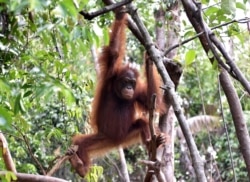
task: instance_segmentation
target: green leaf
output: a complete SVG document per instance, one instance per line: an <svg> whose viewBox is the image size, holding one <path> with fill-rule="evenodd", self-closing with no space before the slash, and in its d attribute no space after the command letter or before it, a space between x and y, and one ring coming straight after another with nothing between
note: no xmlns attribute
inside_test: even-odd
<svg viewBox="0 0 250 182"><path fill-rule="evenodd" d="M54 91L56 91L61 94L61 95L65 100L68 105L73 105L71 104L75 103L75 98L73 94L69 88L68 87L57 80L55 80L54 83Z"/></svg>
<svg viewBox="0 0 250 182"><path fill-rule="evenodd" d="M205 12L206 16L209 16L217 13L219 9L220 8L212 6L208 8Z"/></svg>
<svg viewBox="0 0 250 182"><path fill-rule="evenodd" d="M78 13L77 9L76 9L74 4L72 0L63 0L60 4L61 8L63 11L64 15L71 15L75 17L79 14Z"/></svg>
<svg viewBox="0 0 250 182"><path fill-rule="evenodd" d="M3 107L0 106L0 126L9 125L11 123L11 119L12 119L11 115L8 110Z"/></svg>
<svg viewBox="0 0 250 182"><path fill-rule="evenodd" d="M218 63L215 59L212 64L212 68L215 70L219 69L218 68Z"/></svg>
<svg viewBox="0 0 250 182"><path fill-rule="evenodd" d="M236 10L236 1L234 0L221 0L221 8L225 14L233 15L234 17Z"/></svg>
<svg viewBox="0 0 250 182"><path fill-rule="evenodd" d="M7 173L6 171L5 177L8 182L10 182L14 180L18 180L17 179L16 175L12 172L8 171Z"/></svg>
<svg viewBox="0 0 250 182"><path fill-rule="evenodd" d="M30 89L29 91L25 92L23 96L23 97L27 97L31 95L33 93Z"/></svg>
<svg viewBox="0 0 250 182"><path fill-rule="evenodd" d="M108 45L109 41L109 29L105 28L104 27L103 31L104 45Z"/></svg>
<svg viewBox="0 0 250 182"><path fill-rule="evenodd" d="M20 106L19 102L20 104L21 94L20 94L16 97L14 107L14 114L17 114L21 109L20 110Z"/></svg>
<svg viewBox="0 0 250 182"><path fill-rule="evenodd" d="M236 7L239 9L241 9L245 11L246 9L246 5L240 2L236 2Z"/></svg>
<svg viewBox="0 0 250 182"><path fill-rule="evenodd" d="M22 113L26 112L25 106L24 106L22 98L22 94L18 94L18 96L16 97L14 109L14 113L17 114L18 112L22 112Z"/></svg>
<svg viewBox="0 0 250 182"><path fill-rule="evenodd" d="M189 65L193 63L195 59L196 55L196 51L192 49L188 51L185 56L185 61L186 65Z"/></svg>
<svg viewBox="0 0 250 182"><path fill-rule="evenodd" d="M30 8L31 12L33 10L41 10L43 8L42 3L42 1L38 0L29 0L30 4Z"/></svg>
<svg viewBox="0 0 250 182"><path fill-rule="evenodd" d="M10 91L10 87L6 82L5 80L0 79L0 84L1 92L5 92L9 93Z"/></svg>
<svg viewBox="0 0 250 182"><path fill-rule="evenodd" d="M92 166L87 174L84 179L88 181L89 182L98 182L98 180L101 176L103 173L103 167L99 166Z"/></svg>
<svg viewBox="0 0 250 182"><path fill-rule="evenodd" d="M60 129L54 128L52 129L51 129L47 135L47 140L50 140L53 136L57 139L60 139L62 136L63 135Z"/></svg>

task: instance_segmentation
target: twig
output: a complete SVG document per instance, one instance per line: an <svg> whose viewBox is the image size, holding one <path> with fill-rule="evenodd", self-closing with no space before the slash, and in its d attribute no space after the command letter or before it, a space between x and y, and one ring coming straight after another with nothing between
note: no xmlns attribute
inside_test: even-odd
<svg viewBox="0 0 250 182"><path fill-rule="evenodd" d="M152 175L156 175L157 178L159 182L165 182L165 178L161 170L161 162L157 160L156 153L157 155L157 148L156 135L154 127L155 114L156 102L156 94L153 94L151 98L149 116L149 124L151 136L151 140L149 142L149 159L150 161L144 160L140 161L148 166L148 168L147 174L144 181L146 182L151 181Z"/></svg>
<svg viewBox="0 0 250 182"><path fill-rule="evenodd" d="M142 45L144 45L144 37L142 36L140 31L139 31L137 26L129 16L128 18L128 27L136 38L137 38ZM105 3L103 4L110 5L115 3L115 1L111 0L101 0Z"/></svg>
<svg viewBox="0 0 250 182"><path fill-rule="evenodd" d="M46 174L46 173L43 167L36 157L34 155L32 152L32 150L29 144L29 142L26 136L21 133L22 137L23 135L24 140L29 152L31 155L31 156L33 159L38 165L44 175Z"/></svg>
<svg viewBox="0 0 250 182"><path fill-rule="evenodd" d="M63 163L74 155L76 155L76 151L78 150L78 146L77 145L73 145L66 151L72 151L69 153L70 152L66 152L66 154L65 155L60 157L57 161L57 162L51 169L47 174L47 176L51 176L52 175L60 168Z"/></svg>
<svg viewBox="0 0 250 182"><path fill-rule="evenodd" d="M197 38L203 34L205 32L203 31L201 32L200 32L194 36L189 38L185 40L180 43L174 45L170 47L166 50L165 49L164 54L165 56L174 49L179 47ZM227 22L224 23L213 27L212 26L211 30L216 30L214 29L220 28L224 26L226 26L233 23L246 23L250 22L250 18L248 17L240 19L237 20L234 20Z"/></svg>
<svg viewBox="0 0 250 182"><path fill-rule="evenodd" d="M160 161L156 161L140 160L142 161L138 161L141 163L147 165L149 169L148 168L147 176L150 176L150 178L148 179L143 180L146 182L148 181L151 181L151 179L150 179L153 174L155 174L157 178L158 182L166 182L163 172L161 170L161 163Z"/></svg>
<svg viewBox="0 0 250 182"><path fill-rule="evenodd" d="M129 3L133 1L134 0L126 0L113 4L106 6L103 8L94 12L87 12L83 11L83 10L79 12L80 14L84 16L85 19L90 20L96 17L106 13L110 11L112 11L119 7L120 7Z"/></svg>
<svg viewBox="0 0 250 182"><path fill-rule="evenodd" d="M12 125L15 129L16 128L17 131L19 132L23 139L29 152L29 153L34 161L36 162L34 163L38 163L37 164L44 175L46 174L46 173L43 167L36 157L35 157L29 144L28 138L19 130L16 126Z"/></svg>
<svg viewBox="0 0 250 182"><path fill-rule="evenodd" d="M205 32L200 32L200 33L192 37L185 40L180 43L174 45L170 47L165 51L164 52L164 56L165 56L174 49L180 47L180 46L185 44L197 38Z"/></svg>
<svg viewBox="0 0 250 182"><path fill-rule="evenodd" d="M65 156L61 156L58 160L57 162L52 168L46 175L48 176L52 176L60 167L64 162L70 158L70 156L68 155L63 155Z"/></svg>

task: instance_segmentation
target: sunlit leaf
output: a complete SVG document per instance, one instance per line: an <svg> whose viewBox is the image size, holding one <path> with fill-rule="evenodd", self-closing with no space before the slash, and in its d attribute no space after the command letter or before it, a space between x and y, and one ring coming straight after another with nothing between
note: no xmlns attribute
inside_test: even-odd
<svg viewBox="0 0 250 182"><path fill-rule="evenodd" d="M52 129L51 129L49 133L47 135L47 140L49 140L53 137L58 138L56 139L60 139L62 135L62 133L60 129L54 128Z"/></svg>
<svg viewBox="0 0 250 182"><path fill-rule="evenodd" d="M208 8L207 9L205 12L206 16L209 16L217 13L219 9L218 7L213 6Z"/></svg>
<svg viewBox="0 0 250 182"><path fill-rule="evenodd" d="M18 96L16 97L14 109L14 113L17 114L18 112L22 112L22 113L26 112L25 106L24 106L22 98L22 94L18 94Z"/></svg>
<svg viewBox="0 0 250 182"><path fill-rule="evenodd" d="M64 13L64 15L71 15L75 17L79 14L78 13L77 9L76 9L74 4L72 0L62 0L60 3L60 5Z"/></svg>
<svg viewBox="0 0 250 182"><path fill-rule="evenodd" d="M192 49L188 51L185 56L185 61L186 65L189 65L193 63L195 59L196 55L196 51Z"/></svg>
<svg viewBox="0 0 250 182"><path fill-rule="evenodd" d="M225 12L223 13L229 14L234 16L236 11L236 1L234 0L221 0L221 9Z"/></svg>
<svg viewBox="0 0 250 182"><path fill-rule="evenodd" d="M1 79L0 80L0 84L1 92L10 92L10 86L6 83L7 82Z"/></svg>
<svg viewBox="0 0 250 182"><path fill-rule="evenodd" d="M104 27L103 32L104 44L107 45L108 45L109 41L109 29L105 28Z"/></svg>
<svg viewBox="0 0 250 182"><path fill-rule="evenodd" d="M11 119L12 119L11 115L9 111L3 107L0 106L0 126L9 125L11 123Z"/></svg>
<svg viewBox="0 0 250 182"><path fill-rule="evenodd" d="M239 9L241 9L245 11L246 9L246 5L240 2L236 2L236 7Z"/></svg>
<svg viewBox="0 0 250 182"><path fill-rule="evenodd" d="M38 10L42 9L43 5L42 7L42 1L38 0L29 0L30 4L30 10L34 10L34 9Z"/></svg>

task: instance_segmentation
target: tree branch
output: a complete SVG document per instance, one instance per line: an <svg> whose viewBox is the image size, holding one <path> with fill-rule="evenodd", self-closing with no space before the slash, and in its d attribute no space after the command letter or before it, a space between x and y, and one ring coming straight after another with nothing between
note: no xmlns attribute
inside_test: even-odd
<svg viewBox="0 0 250 182"><path fill-rule="evenodd" d="M241 106L240 107L239 98L237 101L237 94L235 90L233 85L232 85L229 77L228 74L225 69L221 68L220 71L220 82L225 93L226 94L229 105L233 119L234 124L235 126L238 139L245 162L247 167L249 179L250 177L250 162L249 158L250 152L250 146L245 143L250 143L249 135L247 127L245 122L244 119ZM200 18L196 16L195 16L198 8L196 6L192 0L182 0L182 3L188 17L196 32L199 33L205 31L201 25ZM207 54L210 49L210 48L207 42L207 36L203 35L202 34L199 38L202 46ZM248 87L249 83L248 82L246 86L244 82L247 82L243 76L244 84L242 81L241 83L246 90L249 91ZM229 56L227 52L225 52L223 56L227 59L230 58L228 61L231 61L231 57ZM214 43L215 42L213 38L216 36L212 35L209 35L209 37L213 42ZM209 58L212 63L213 63L214 59L215 58ZM238 78L242 76L240 75L236 75ZM221 46L219 50L223 48ZM218 44L216 47L218 48ZM233 64L235 63L231 63L229 64Z"/></svg>
<svg viewBox="0 0 250 182"><path fill-rule="evenodd" d="M172 104L177 118L182 129L188 145L193 162L193 164L196 170L196 173L198 181L200 181L205 182L206 180L204 169L204 165L200 156L196 145L188 126L185 120L185 117L178 102L177 96L175 92L175 87L169 75L164 66L163 62L164 58L162 52L160 51L155 47L153 42L149 34L137 13L137 11L132 4L129 4L129 12L136 24L141 33L141 34L144 38L144 42L143 44L147 50L151 58L154 62L162 78L165 85L164 87L166 92L170 99L169 99L171 103Z"/></svg>
<svg viewBox="0 0 250 182"><path fill-rule="evenodd" d="M196 35L185 40L180 43L174 45L170 47L166 50L164 51L164 55L167 56L169 52L170 52L174 49L179 47L197 38L203 34L204 34L204 31L197 33ZM218 25L211 28L211 30L216 30L214 29L220 28L224 26L226 26L233 23L248 23L250 22L250 18L246 17L247 18L237 19L239 20L234 20Z"/></svg>
<svg viewBox="0 0 250 182"><path fill-rule="evenodd" d="M182 0L182 3L188 17L191 23L198 34L203 32L206 34L202 36L199 36L201 42L207 54L211 50L214 56L213 58L209 58L212 63L213 63L214 59L216 59L219 65L227 71L233 78L237 79L246 90L249 94L250 92L250 84L249 82L241 72L235 63L229 55L225 50L223 46L215 36L204 21L201 15L201 6L200 2L195 4L192 0ZM215 47L218 49L226 61L226 65L224 62L220 57L220 56L215 48ZM244 21L238 21L242 23L249 21L247 17Z"/></svg>
<svg viewBox="0 0 250 182"><path fill-rule="evenodd" d="M43 173L45 175L46 173L42 165L34 155L30 146L28 139L17 127L13 125L14 129L15 127L18 132L19 132L23 139L25 143L30 155L31 155L32 158L39 167L40 169Z"/></svg>
<svg viewBox="0 0 250 182"><path fill-rule="evenodd" d="M96 17L111 11L115 10L115 9L127 4L133 1L134 0L126 0L116 3L114 3L104 7L104 8L101 9L94 12L87 12L83 11L83 10L79 12L80 14L84 16L85 19L90 20Z"/></svg>
<svg viewBox="0 0 250 182"><path fill-rule="evenodd" d="M7 141L2 132L0 132L0 147L2 147L2 154L5 166L6 166L6 169L15 173L16 171L15 165L11 156L11 154L9 150Z"/></svg>
<svg viewBox="0 0 250 182"><path fill-rule="evenodd" d="M21 173L13 173L16 175L18 182L28 182L26 181L31 182L68 182L65 180L53 177L46 176L42 175L29 174ZM8 173L10 172L6 171L0 171L0 176L4 176Z"/></svg>

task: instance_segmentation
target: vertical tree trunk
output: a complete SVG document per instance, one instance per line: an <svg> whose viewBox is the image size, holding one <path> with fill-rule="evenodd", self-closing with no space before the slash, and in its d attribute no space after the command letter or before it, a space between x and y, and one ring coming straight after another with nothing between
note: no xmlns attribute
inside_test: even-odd
<svg viewBox="0 0 250 182"><path fill-rule="evenodd" d="M129 174L128 173L126 161L123 149L122 147L119 147L118 151L119 153L120 158L121 166L122 180L123 178L122 182L130 182Z"/></svg>
<svg viewBox="0 0 250 182"><path fill-rule="evenodd" d="M180 24L179 7L177 2L170 5L167 12L162 9L156 10L154 15L155 17L155 21L157 22L155 30L156 34L156 44L160 50L165 50L173 45L177 44L179 41L178 29L180 28L179 22ZM174 128L175 124L174 122L175 114L171 105L169 104L170 102L166 101L167 111L166 113L160 120L159 126L162 132L166 133L168 136L168 142L162 150L158 150L159 155L163 155L163 160L164 165L162 168L165 178L167 182L172 182L175 180L174 173ZM171 59L175 57L177 53L177 49L175 49L166 56ZM170 13L172 18L166 20L166 13ZM175 72L171 70L169 74L172 79L172 76ZM179 82L179 76L177 81L172 80L175 83ZM165 64L166 68L169 66Z"/></svg>
<svg viewBox="0 0 250 182"><path fill-rule="evenodd" d="M220 82L227 99L232 116L234 124L236 130L236 134L240 144L240 149L243 155L247 168L249 178L250 180L250 164L250 150L249 146L250 142L249 134L244 117L240 101L238 96L227 72L223 69L220 74L219 76Z"/></svg>

